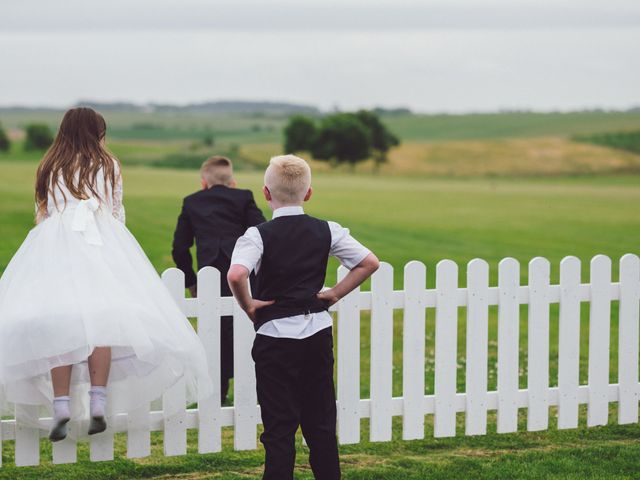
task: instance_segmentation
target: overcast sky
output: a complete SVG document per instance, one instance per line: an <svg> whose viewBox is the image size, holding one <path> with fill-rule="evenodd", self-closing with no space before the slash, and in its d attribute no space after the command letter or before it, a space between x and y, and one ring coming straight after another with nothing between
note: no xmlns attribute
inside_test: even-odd
<svg viewBox="0 0 640 480"><path fill-rule="evenodd" d="M0 5L0 106L16 104L66 106L80 99L145 102L182 103L222 99L287 100L329 107L407 106L420 111L494 110L502 108L565 109L601 107L624 108L640 104L640 0L544 0L515 2L506 0L265 0L261 1L151 0L108 0L1 0Z"/></svg>

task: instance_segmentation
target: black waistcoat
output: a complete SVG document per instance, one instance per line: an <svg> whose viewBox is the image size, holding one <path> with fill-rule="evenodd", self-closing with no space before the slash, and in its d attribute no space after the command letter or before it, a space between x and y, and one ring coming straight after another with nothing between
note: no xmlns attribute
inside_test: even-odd
<svg viewBox="0 0 640 480"><path fill-rule="evenodd" d="M257 310L255 326L256 330L270 320L308 313L316 313L327 309L325 303L317 299L316 294L323 288L331 243L331 232L327 222L304 214L302 215L282 216L257 226L263 242L264 249L260 267L256 280L254 298L265 300L276 300L274 304Z"/></svg>

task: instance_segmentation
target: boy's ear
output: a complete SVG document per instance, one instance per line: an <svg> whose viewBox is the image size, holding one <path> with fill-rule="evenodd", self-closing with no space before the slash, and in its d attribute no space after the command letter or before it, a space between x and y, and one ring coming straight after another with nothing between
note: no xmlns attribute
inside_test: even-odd
<svg viewBox="0 0 640 480"><path fill-rule="evenodd" d="M265 198L267 202L270 202L272 199L271 194L267 186L265 185L262 190Z"/></svg>
<svg viewBox="0 0 640 480"><path fill-rule="evenodd" d="M236 180L233 178L232 178L229 184L229 187L232 188L236 188L237 184Z"/></svg>
<svg viewBox="0 0 640 480"><path fill-rule="evenodd" d="M203 190L207 190L208 188L207 182L202 178L201 179L201 185Z"/></svg>
<svg viewBox="0 0 640 480"><path fill-rule="evenodd" d="M310 199L313 193L313 190L310 186L303 200L306 202L307 201Z"/></svg>

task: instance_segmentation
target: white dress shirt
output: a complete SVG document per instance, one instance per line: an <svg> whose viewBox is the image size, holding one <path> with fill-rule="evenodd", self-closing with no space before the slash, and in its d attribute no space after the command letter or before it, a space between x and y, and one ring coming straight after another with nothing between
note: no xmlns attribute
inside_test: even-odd
<svg viewBox="0 0 640 480"><path fill-rule="evenodd" d="M321 312L276 319L267 322L261 326L257 333L263 335L280 338L302 339L311 336L319 331L332 326L332 317L326 310ZM369 250L351 236L348 229L342 227L336 222L328 221L331 234L331 243L329 255L334 256L347 268L351 269L360 263L370 252ZM261 235L256 227L250 227L243 236L238 239L232 255L231 265L242 265L250 271L258 273L264 248ZM283 216L298 215L305 214L302 206L289 206L276 209L273 213L273 219Z"/></svg>

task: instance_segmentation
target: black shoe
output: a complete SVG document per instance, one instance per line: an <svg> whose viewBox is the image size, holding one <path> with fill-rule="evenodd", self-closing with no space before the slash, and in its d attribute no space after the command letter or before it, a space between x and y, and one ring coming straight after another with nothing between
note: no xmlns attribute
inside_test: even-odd
<svg viewBox="0 0 640 480"><path fill-rule="evenodd" d="M90 424L88 434L92 435L100 433L106 430L107 426L106 419L102 416L98 417L91 417Z"/></svg>
<svg viewBox="0 0 640 480"><path fill-rule="evenodd" d="M71 420L68 418L62 418L64 419L57 420L54 425L49 435L49 439L53 442L57 442L63 440L67 437L67 423Z"/></svg>

